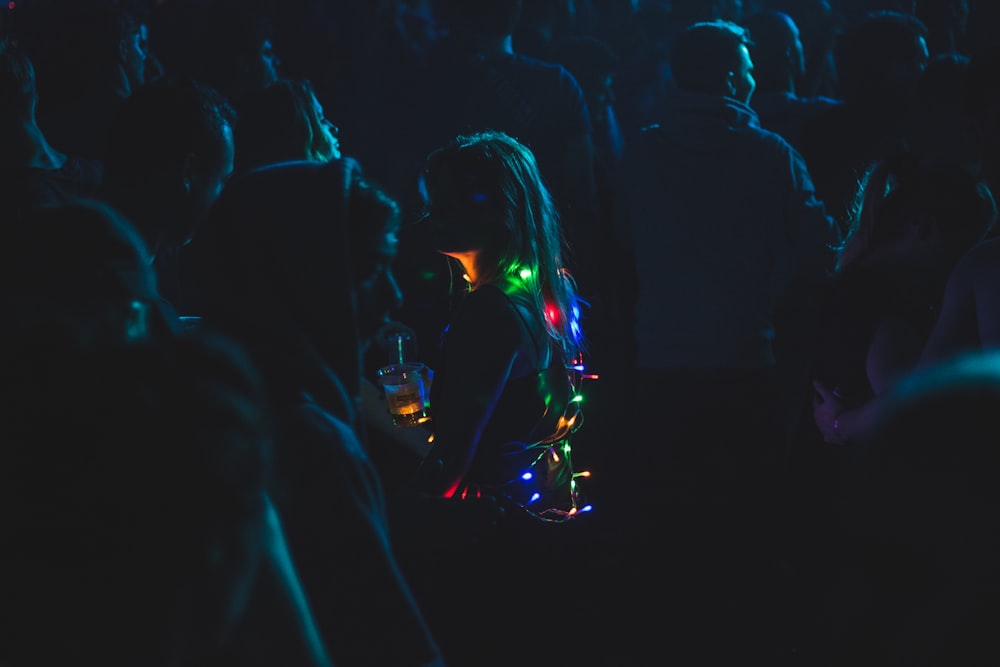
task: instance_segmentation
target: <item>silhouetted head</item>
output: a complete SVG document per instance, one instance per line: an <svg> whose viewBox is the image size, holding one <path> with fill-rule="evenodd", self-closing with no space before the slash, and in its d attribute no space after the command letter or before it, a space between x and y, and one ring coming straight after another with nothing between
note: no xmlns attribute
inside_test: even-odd
<svg viewBox="0 0 1000 667"><path fill-rule="evenodd" d="M513 33L520 16L522 0L492 0L488 2L470 2L466 0L432 0L433 15L451 32L494 38L504 37Z"/></svg>
<svg viewBox="0 0 1000 667"><path fill-rule="evenodd" d="M973 125L966 106L966 93L968 85L968 75L971 59L967 56L957 53L943 53L932 56L927 66L918 79L914 96L904 118L904 138L909 149L926 161L943 162L960 165L974 171L978 169L982 147L974 138Z"/></svg>
<svg viewBox="0 0 1000 667"><path fill-rule="evenodd" d="M142 39L137 13L130 4L114 0L50 0L42 3L20 3L12 13L17 13L17 32L19 41L32 56L41 73L42 104L48 109L84 95L109 90L109 83L119 95L126 96L144 84L146 49Z"/></svg>
<svg viewBox="0 0 1000 667"><path fill-rule="evenodd" d="M617 54L606 42L591 36L573 36L553 44L553 58L569 70L579 83L585 94L591 114L600 114L602 106L614 102L615 98L613 85L621 60Z"/></svg>
<svg viewBox="0 0 1000 667"><path fill-rule="evenodd" d="M841 269L858 261L907 248L908 259L930 269L946 273L962 253L989 234L997 221L997 205L988 187L966 169L956 165L943 163L929 164L920 162L911 155L905 154L890 159L873 163L860 181L857 196L850 215L850 226L843 245L838 264Z"/></svg>
<svg viewBox="0 0 1000 667"><path fill-rule="evenodd" d="M986 153L985 159L995 164L1000 157L1000 45L976 51L971 57L967 74L966 103L973 125L977 140L981 142Z"/></svg>
<svg viewBox="0 0 1000 667"><path fill-rule="evenodd" d="M240 98L237 108L238 118L235 129L236 157L236 171L241 172L264 165L297 160L314 160L322 163L340 156L337 128L327 120L311 84L304 80L280 79L264 88L247 93Z"/></svg>
<svg viewBox="0 0 1000 667"><path fill-rule="evenodd" d="M834 54L838 79L839 94L848 102L887 104L894 108L905 104L913 93L918 79L930 58L926 41L927 27L913 15L894 11L880 11L871 13L860 19L849 23L836 42Z"/></svg>
<svg viewBox="0 0 1000 667"><path fill-rule="evenodd" d="M681 90L691 92L730 97L744 103L748 102L754 90L753 66L749 49L752 43L746 30L738 25L727 21L695 22L676 37L670 52L670 67L675 85Z"/></svg>
<svg viewBox="0 0 1000 667"><path fill-rule="evenodd" d="M125 212L143 235L154 254L165 244L180 244L189 238L233 171L234 151L233 128L235 114L228 102L215 90L195 81L162 79L143 87L123 101L111 125L104 164L103 193L106 198Z"/></svg>
<svg viewBox="0 0 1000 667"><path fill-rule="evenodd" d="M350 243L348 198L352 180L358 177L361 170L353 160L333 160L327 163L302 161L278 164L253 170L231 181L213 206L204 225L184 249L191 257L192 280L198 287L205 324L217 326L247 344L256 363L276 392L292 392L297 398L306 386L317 395L332 369L352 397L359 395L361 370L360 339ZM350 422L354 415L338 413Z"/></svg>
<svg viewBox="0 0 1000 667"><path fill-rule="evenodd" d="M143 25L133 12L119 7L104 18L109 33L108 41L112 48L110 54L111 61L119 67L128 83L127 93L131 93L146 83L146 66L148 38L144 33Z"/></svg>
<svg viewBox="0 0 1000 667"><path fill-rule="evenodd" d="M753 43L750 49L758 92L793 92L796 81L805 75L805 57L798 26L788 14L773 10L762 10L747 17L743 24L748 30Z"/></svg>
<svg viewBox="0 0 1000 667"><path fill-rule="evenodd" d="M260 5L249 6L242 0L217 0L207 5L207 10L194 17L199 25L187 27L191 33L188 53L183 56L189 61L185 68L193 77L203 80L234 101L250 91L262 89L280 78L281 61L275 50L272 23L266 11L261 11Z"/></svg>

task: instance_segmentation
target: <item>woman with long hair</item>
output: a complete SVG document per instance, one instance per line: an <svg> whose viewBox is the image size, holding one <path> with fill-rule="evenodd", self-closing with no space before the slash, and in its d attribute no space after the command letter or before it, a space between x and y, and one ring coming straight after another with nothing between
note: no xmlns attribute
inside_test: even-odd
<svg viewBox="0 0 1000 667"><path fill-rule="evenodd" d="M427 205L425 219L437 251L455 260L467 288L442 337L431 395L432 428L435 438L430 460L440 463L440 471L427 489L448 497L474 491L508 495L509 485L539 454L535 445L551 439L562 427L575 393L567 377L578 367L585 347L580 323L582 303L566 265L567 249L554 203L540 175L532 151L505 133L488 131L462 136L429 155L424 176Z"/></svg>

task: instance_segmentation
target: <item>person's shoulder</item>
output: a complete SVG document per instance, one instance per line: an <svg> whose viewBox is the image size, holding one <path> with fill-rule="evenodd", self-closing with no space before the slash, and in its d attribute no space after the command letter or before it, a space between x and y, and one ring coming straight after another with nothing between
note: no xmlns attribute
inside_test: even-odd
<svg viewBox="0 0 1000 667"><path fill-rule="evenodd" d="M531 56L515 53L502 58L497 61L504 64L513 72L525 77L529 76L562 88L582 89L577 79L566 67L559 63L544 60Z"/></svg>
<svg viewBox="0 0 1000 667"><path fill-rule="evenodd" d="M756 125L737 128L736 132L739 133L753 141L768 145L773 149L783 151L787 148L790 148L790 144L784 136L770 129Z"/></svg>
<svg viewBox="0 0 1000 667"><path fill-rule="evenodd" d="M493 285L485 285L474 290L466 295L453 320L453 324L457 327L485 332L499 333L517 326L518 316L515 305L504 293L501 289Z"/></svg>
<svg viewBox="0 0 1000 667"><path fill-rule="evenodd" d="M367 460L367 455L360 439L353 429L346 421L320 406L317 402L306 397L303 401L295 405L288 431L301 441L309 441L315 444L334 445L336 450L349 458L359 460Z"/></svg>
<svg viewBox="0 0 1000 667"><path fill-rule="evenodd" d="M779 160L782 164L786 164L790 161L801 161L801 157L797 149L780 133L757 125L748 125L733 129L734 140L744 143L744 150L764 160L769 156Z"/></svg>
<svg viewBox="0 0 1000 667"><path fill-rule="evenodd" d="M466 315L477 317L508 313L512 307L510 300L499 287L492 285L485 285L468 293L465 297L461 309Z"/></svg>

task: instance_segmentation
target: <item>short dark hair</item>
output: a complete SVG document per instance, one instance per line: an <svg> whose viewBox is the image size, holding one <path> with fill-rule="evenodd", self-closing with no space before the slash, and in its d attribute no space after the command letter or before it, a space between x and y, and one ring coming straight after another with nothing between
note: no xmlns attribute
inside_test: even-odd
<svg viewBox="0 0 1000 667"><path fill-rule="evenodd" d="M841 96L848 100L862 97L898 94L900 85L914 84L919 73L918 65L920 40L927 38L928 28L920 19L910 14L887 9L868 13L864 17L849 23L837 39L834 48L834 58Z"/></svg>
<svg viewBox="0 0 1000 667"><path fill-rule="evenodd" d="M215 163L222 162L224 127L235 125L237 114L227 99L215 89L194 79L185 78L174 80L164 78L141 87L123 101L114 118L109 133L104 163L104 184L106 189L118 192L133 190L146 191L152 178L161 173L180 173L184 160L193 153Z"/></svg>
<svg viewBox="0 0 1000 667"><path fill-rule="evenodd" d="M449 30L494 36L504 36L513 32L521 16L522 0L489 0L485 2L479 2L472 0L433 0L433 13Z"/></svg>
<svg viewBox="0 0 1000 667"><path fill-rule="evenodd" d="M674 82L678 89L693 92L716 93L728 74L741 65L739 46L751 47L752 43L746 29L730 21L716 20L693 23L677 36L670 50L670 67Z"/></svg>

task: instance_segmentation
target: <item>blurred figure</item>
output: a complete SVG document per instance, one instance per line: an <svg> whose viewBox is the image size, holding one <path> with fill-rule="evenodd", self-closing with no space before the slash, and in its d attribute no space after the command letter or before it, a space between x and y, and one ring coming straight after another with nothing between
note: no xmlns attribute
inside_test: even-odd
<svg viewBox="0 0 1000 667"><path fill-rule="evenodd" d="M245 348L267 384L279 431L274 447L274 476L270 491L285 526L290 552L323 640L337 667L383 664L418 667L441 667L441 655L398 565L390 533L383 484L365 448L365 428L359 412L361 396L361 343L348 217L352 212L352 185L362 174L353 160L333 160L327 163L299 161L255 169L230 183L212 207L208 220L183 251L190 254L200 300L201 326L228 334ZM258 619L253 641L232 647L236 665L283 663L282 647L267 644L267 629L282 618L265 615Z"/></svg>
<svg viewBox="0 0 1000 667"><path fill-rule="evenodd" d="M0 268L6 327L3 334L10 350L26 358L6 362L3 395L12 397L4 404L13 411L21 408L19 401L38 400L34 390L50 392L50 400L61 391L82 391L80 383L108 377L113 389L90 391L74 400L72 409L112 419L107 406L128 410L114 425L87 421L78 426L107 434L107 441L87 450L88 454L123 444L128 435L155 429L156 436L141 436L150 445L175 437L205 449L180 451L179 459L163 466L164 479L137 478L136 485L149 483L152 494L198 473L198 461L226 466L229 475L237 474L239 462L212 448L241 415L250 434L264 442L271 436L258 386L246 414L240 415L239 400L227 394L228 383L257 376L232 341L211 339L176 344L173 339L196 335L183 328L172 309L159 296L148 250L136 230L112 209L99 201L77 200L71 204L37 207L23 212L18 224L4 227ZM306 667L323 667L329 664L288 552L281 523L269 500L261 497L260 535L242 545L259 565L246 575L253 583L241 582L228 619L225 643L236 640L251 619L260 615L262 607L280 616L280 623L269 623L268 641L282 652L284 664ZM116 554L93 551L79 567L93 567L93 572L66 570L85 586L100 585L100 577L109 576L116 586L89 592L69 586L63 595L98 595L102 601L118 597L117 586L147 590L132 579L113 580ZM54 611L31 606L53 602L47 596L31 602L20 612L16 607L28 592L16 589L3 613L26 614L4 628L25 630L26 638L38 639L52 628L48 616L44 626L36 625L36 612L50 614ZM99 645L107 639L102 629L93 629L93 638L77 644L73 632L88 632L89 624L66 617L73 626L65 645L68 652L78 648L77 659L91 650L101 650L109 662L114 650ZM141 648L141 642L155 642L155 632L176 633L180 642L187 631L177 619L161 616L162 627L136 628L134 648L147 651L162 650L160 643ZM78 414L57 403L51 408L60 414L30 434L41 442L59 432L73 432L70 421ZM191 581L192 604L216 604L206 596L224 594L218 572L212 571L202 583ZM148 567L166 572L185 565L171 560L179 550L196 545L180 543L164 552L164 563L148 563L158 553L138 554L129 567ZM156 605L168 602L157 592L130 608L138 625L149 622ZM177 506L177 519L203 501L210 504L196 510L210 515L218 498L191 493L192 506ZM114 511L114 503L139 502L134 511L144 517L147 500L171 507L164 499L122 498L102 507ZM221 634L208 644L175 647L179 651L220 651ZM13 651L29 650L48 665L47 654L19 638L12 643ZM213 552L214 564L238 576L240 563L218 560L219 550ZM110 461L100 474L121 473L126 457L117 465ZM178 526L163 526L165 540L180 538ZM212 421L223 414L223 407L233 411L230 425ZM71 467L81 460L76 448L65 463ZM19 373L29 368L38 378L25 382ZM226 540L232 535L223 532L202 538ZM18 476L20 468L5 466L4 473ZM215 632L212 619L204 619L205 631ZM86 369L90 380L73 376L79 369ZM178 571L178 583L195 571ZM111 515L93 517L95 522L114 520ZM115 536L106 547L114 552L118 543ZM101 616L92 619L98 624L112 622ZM103 489L123 488L110 481ZM134 352L119 352L118 348L141 348ZM47 408L39 402L30 414ZM93 614L72 607L70 613ZM155 424L143 421L156 415ZM74 505L86 495L74 496ZM118 364L135 364L132 370ZM120 595L134 595L123 588ZM172 466L184 466L179 474ZM162 526L149 524L153 532Z"/></svg>
<svg viewBox="0 0 1000 667"><path fill-rule="evenodd" d="M26 208L69 201L76 197L92 197L97 194L102 175L102 164L98 161L67 154L52 146L37 123L36 114L38 95L33 63L24 51L9 40L0 39L0 142L6 147L0 158L0 197L5 212L11 216Z"/></svg>
<svg viewBox="0 0 1000 667"><path fill-rule="evenodd" d="M871 426L871 417L899 379L914 369L935 324L950 267L994 227L997 213L991 193L967 172L953 165L926 165L911 157L876 163L860 183L851 228L839 253L838 268L825 291L812 359L813 401L807 408L811 417L802 421L793 469L800 529L796 544L800 550L803 580L796 593L804 605L814 605L830 584L838 563L838 533L845 518L836 500L851 482L844 474ZM823 620L803 613L808 631L824 635Z"/></svg>
<svg viewBox="0 0 1000 667"><path fill-rule="evenodd" d="M584 436L601 438L600 429L606 424L607 437L614 437L620 423L619 409L624 395L620 382L631 382L627 372L635 366L635 308L638 289L633 251L623 240L627 235L622 229L616 197L621 193L621 164L625 149L625 130L619 118L616 83L623 66L620 57L607 43L585 34L560 40L553 45L553 60L563 65L577 78L584 92L593 130L596 204L601 265L606 269L597 285L605 314L600 323L588 320L589 347L602 381L594 389L595 397L605 409L590 422L592 427Z"/></svg>
<svg viewBox="0 0 1000 667"><path fill-rule="evenodd" d="M25 210L18 224L4 227L2 244L3 366L3 513L9 537L0 578L1 654L4 664L45 665L94 657L112 665L197 663L214 653L243 615L257 578L277 577L272 604L281 607L285 621L306 631L312 621L307 606L294 604L295 572L284 559L282 531L264 495L271 426L260 380L241 352L228 341L182 335L174 314L161 307L149 255L138 233L108 206L96 201L78 200L73 203ZM294 665L327 665L320 646L316 660L298 662L290 644L284 645ZM186 491L177 499L178 483Z"/></svg>
<svg viewBox="0 0 1000 667"><path fill-rule="evenodd" d="M911 14L889 11L870 12L848 23L834 46L838 86L836 96L845 102L805 124L800 134L799 148L808 164L815 183L817 194L840 225L846 226L848 212L857 182L872 161L890 157L902 147L904 119L915 94L917 82L929 59L926 26Z"/></svg>
<svg viewBox="0 0 1000 667"><path fill-rule="evenodd" d="M803 657L813 665L927 666L944 664L989 665L1000 659L993 630L1000 616L1000 585L995 568L1000 540L993 519L1000 505L993 482L1000 468L995 444L1000 436L995 417L1000 406L1000 359L995 351L962 354L905 376L894 388L873 423L873 429L852 458L850 481L841 502L846 516L840 548L835 552L838 576L831 588L821 625L826 629L820 655Z"/></svg>
<svg viewBox="0 0 1000 667"><path fill-rule="evenodd" d="M276 49L272 15L277 6L269 1L243 0L212 0L208 2L172 2L154 3L150 13L150 26L157 39L157 52L165 69L174 77L197 80L217 90L232 104L237 104L244 94L262 89L281 78L282 61Z"/></svg>
<svg viewBox="0 0 1000 667"><path fill-rule="evenodd" d="M980 166L981 146L976 146L972 120L967 105L968 75L971 59L967 56L955 53L934 55L918 79L913 100L904 119L903 128L903 140L906 150L922 161L932 164L952 164L966 169L971 173L977 174Z"/></svg>
<svg viewBox="0 0 1000 667"><path fill-rule="evenodd" d="M638 572L660 571L656 579L640 583L653 596L675 599L677 637L670 637L673 654L684 661L724 659L705 650L706 632L737 632L742 659L770 656L784 600L778 570L781 509L777 504L788 438L786 392L807 391L807 377L785 387L776 365L775 343L794 331L776 329L775 310L779 301L794 293L800 309L817 297L834 261L832 246L840 239L821 201L815 197L808 170L799 153L781 136L762 129L748 103L755 89L749 35L737 24L719 21L692 24L674 41L670 60L675 86L661 124L647 127L626 144L621 203L636 257L639 286L637 313L638 370L629 394L631 438L640 466L619 461L615 471L625 504L618 509L635 532L639 553L656 553L644 540L647 524L668 529L677 548L676 568L662 569L652 562ZM656 631L640 622L627 628L639 636ZM770 603L765 610L757 605L765 587Z"/></svg>
<svg viewBox="0 0 1000 667"><path fill-rule="evenodd" d="M804 50L798 27L788 14L772 10L764 10L749 15L742 23L749 31L752 42L750 49L754 67L753 74L756 85L750 105L758 115L762 127L779 134L794 146L798 146L801 126L809 119L842 103L839 99L820 96L803 96L798 94L798 86L806 75Z"/></svg>
<svg viewBox="0 0 1000 667"><path fill-rule="evenodd" d="M992 45L981 50L972 55L966 73L966 89L964 97L973 135L972 140L979 150L978 176L995 192L1000 192L1000 45Z"/></svg>
<svg viewBox="0 0 1000 667"><path fill-rule="evenodd" d="M0 558L0 654L5 664L25 666L97 661L110 666L195 664L212 654L226 639L243 612L264 551L266 458L269 444L264 390L243 356L225 345L194 338L157 338L123 344L79 344L72 324L48 322L44 328L5 327L2 335L3 413L0 494L7 543Z"/></svg>
<svg viewBox="0 0 1000 667"><path fill-rule="evenodd" d="M814 408L815 422L826 443L845 445L864 433L870 412L864 408L872 399L888 391L898 379L916 365L939 312L948 277L961 257L990 234L997 220L997 205L990 191L963 168L953 165L923 165L910 156L874 164L860 185L851 228L839 253L837 273L828 290L814 370L818 394Z"/></svg>
<svg viewBox="0 0 1000 667"><path fill-rule="evenodd" d="M279 79L266 87L244 95L236 109L238 117L235 129L236 154L235 161L235 173L241 173L260 166L290 161L307 160L326 162L341 156L337 127L327 119L311 83L306 80Z"/></svg>
<svg viewBox="0 0 1000 667"><path fill-rule="evenodd" d="M100 196L126 215L142 235L152 254L162 293L182 314L192 308L178 260L178 248L187 243L234 170L234 110L217 91L193 80L165 79L144 87L128 98L116 115L110 132Z"/></svg>
<svg viewBox="0 0 1000 667"><path fill-rule="evenodd" d="M105 159L107 140L113 118L122 103L145 84L147 54L140 21L131 10L117 3L105 0L87 0L83 2L65 2L61 8L47 10L57 14L38 17L44 24L43 30L50 30L53 22L65 21L65 35L59 39L59 33L45 38L54 40L46 47L38 45L46 54L59 53L62 60L51 67L52 75L61 77L64 86L71 91L61 103L58 97L45 97L39 123L53 143L69 153L97 160Z"/></svg>
<svg viewBox="0 0 1000 667"><path fill-rule="evenodd" d="M837 99L837 80L836 65L833 57L836 40L843 27L844 17L840 10L829 0L770 0L758 9L774 10L787 14L795 23L799 29L804 52L805 74L797 87L797 92L807 97L820 96Z"/></svg>
<svg viewBox="0 0 1000 667"><path fill-rule="evenodd" d="M1000 239L991 238L971 248L956 264L948 278L943 297L939 316L922 351L919 365L924 366L946 361L955 355L975 350L992 350L1000 347L1000 311L994 305L1000 297L997 280L1000 275Z"/></svg>
<svg viewBox="0 0 1000 667"><path fill-rule="evenodd" d="M931 56L953 53L958 54L967 54L971 52L968 38L970 22L973 16L973 7L982 3L971 0L916 0L913 12L928 28L928 48Z"/></svg>
<svg viewBox="0 0 1000 667"><path fill-rule="evenodd" d="M80 345L104 341L120 343L173 334L179 330L176 314L161 298L147 247L135 229L126 219L102 202L79 198L67 203L35 207L22 211L16 223L3 226L0 248L0 296L8 305L7 318L13 328L47 320L75 327L72 334Z"/></svg>

